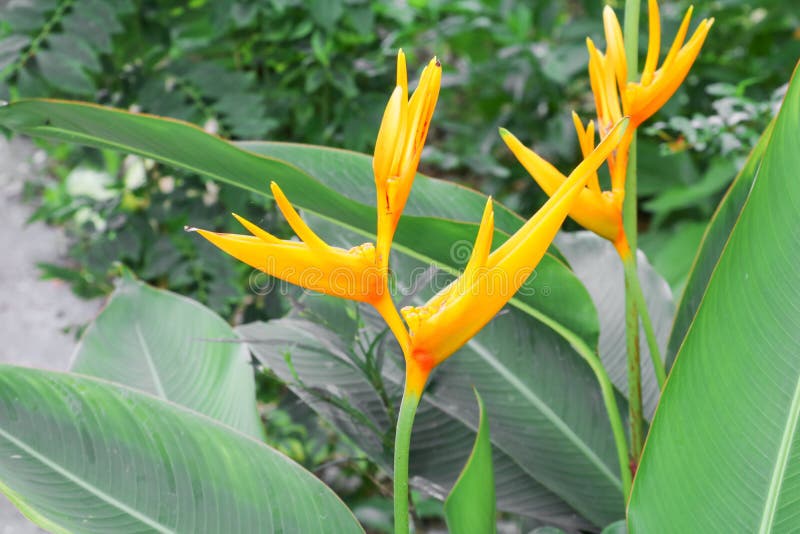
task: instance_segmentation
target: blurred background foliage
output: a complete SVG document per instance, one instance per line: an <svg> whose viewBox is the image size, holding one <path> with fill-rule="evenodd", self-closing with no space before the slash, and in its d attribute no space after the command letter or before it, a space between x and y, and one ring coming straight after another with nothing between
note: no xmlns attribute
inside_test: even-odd
<svg viewBox="0 0 800 534"><path fill-rule="evenodd" d="M496 127L507 127L562 170L573 166L579 155L569 113L573 108L586 120L594 115L587 77L586 35L603 43L600 0L532 2L517 0L194 0L183 3L148 0L10 0L0 15L0 98L44 97L73 98L183 119L230 139L284 139L369 152L392 84L396 49L405 48L413 72L434 54L445 64L442 94L423 161L423 172L475 186L524 214L533 211L544 198L500 142ZM713 15L717 21L698 60L682 89L645 129L640 144L641 245L678 293L706 222L721 195L778 104L800 46L800 16L793 3L780 0L719 0L696 2L694 21ZM70 265L44 266L48 275L68 279L82 295L107 293L113 261L123 261L145 280L191 295L230 317L257 301L241 282L247 274L183 233L183 225L229 226L228 212L235 211L274 224L274 212L245 194L220 189L211 183L139 160L73 147L45 145L57 181L35 184L31 191L43 201L35 217L67 226L75 239ZM664 38L672 37L689 2L661 0ZM117 233L124 226L138 231Z"/></svg>
<svg viewBox="0 0 800 534"><path fill-rule="evenodd" d="M586 120L594 115L587 74L586 35L603 44L601 13L604 2L597 0L528 1L524 0L193 0L181 3L153 0L10 0L0 11L0 98L48 97L78 99L186 120L227 138L286 140L371 152L384 105L393 86L395 51L401 47L407 52L412 80L430 56L437 55L444 65L443 87L421 168L424 173L481 189L524 215L543 202L542 194L501 143L496 128L505 126L562 170L568 170L579 158L570 112L574 109ZM188 225L239 231L228 213L236 212L288 236L273 207L246 193L135 157L38 141L47 158L47 176L26 185L29 198L38 205L34 218L65 227L72 238L68 263L40 266L45 276L67 280L76 292L87 297L108 294L120 261L144 280L198 299L234 322L282 316L288 304L256 290L250 270L183 230ZM712 16L717 20L685 85L642 131L639 146L640 244L678 297L704 228L718 201L779 104L800 49L800 12L794 2L782 0L697 0L692 28L700 18ZM311 469L328 465L355 475L353 491L367 498L366 513L380 526L390 512L386 502L372 497L388 488L370 465L308 413L300 413L289 394L267 376L260 384L272 443ZM672 38L689 1L660 1L664 38Z"/></svg>

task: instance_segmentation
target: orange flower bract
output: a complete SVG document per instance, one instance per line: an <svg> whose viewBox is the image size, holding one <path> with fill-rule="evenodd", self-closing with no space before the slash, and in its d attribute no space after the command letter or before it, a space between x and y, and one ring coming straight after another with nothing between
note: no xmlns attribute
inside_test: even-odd
<svg viewBox="0 0 800 534"><path fill-rule="evenodd" d="M237 219L252 235L228 234L197 230L202 236L228 254L251 266L275 277L312 290L338 297L372 303L378 302L385 291L385 284L375 262L375 248L370 242L348 250L330 246L313 232L294 209L274 181L271 188L279 208L301 241L279 239L256 225L234 214Z"/></svg>
<svg viewBox="0 0 800 534"><path fill-rule="evenodd" d="M620 141L627 121L621 121L600 144L555 190L548 201L525 224L497 249L490 253L492 239L494 232L494 218L491 198L487 201L471 257L463 273L444 289L422 306L404 308L402 312L410 331L410 352L413 360L409 388L421 388L429 371L456 351L486 325L516 293L538 264L579 196L586 190L586 183Z"/></svg>
<svg viewBox="0 0 800 534"><path fill-rule="evenodd" d="M657 68L660 51L661 28L657 0L649 0L649 41L645 64L639 81L630 81L622 31L618 20L611 6L604 7L603 23L607 49L604 54L587 38L589 76L597 113L597 124L590 121L585 128L577 114L573 113L573 120L582 154L585 158L594 148L596 132L601 139L624 117L629 117L630 125L615 151L607 157L611 183L611 191L601 191L596 174L590 178L587 188L580 193L569 215L582 226L611 241L622 255L630 253L622 223L622 210L630 146L637 127L650 117L669 100L686 77L713 23L713 19L703 19L688 42L684 45L693 8L688 10L670 49L661 66ZM545 192L550 195L566 180L565 176L507 132L501 132L502 137L517 158Z"/></svg>
<svg viewBox="0 0 800 534"><path fill-rule="evenodd" d="M305 223L275 182L271 183L271 190L279 208L300 241L279 239L239 216L233 215L252 235L228 234L197 230L205 238L227 253L249 265L278 278L306 288L333 296L369 303L380 312L405 351L407 344L408 334L389 295L388 284L388 261L393 236L411 189L438 96L441 78L441 66L436 58L432 59L423 71L417 88L409 101L405 56L401 49L398 54L396 86L387 104L377 138L373 161L373 166L377 195L378 219L376 244L366 243L348 250L328 245Z"/></svg>
<svg viewBox="0 0 800 534"><path fill-rule="evenodd" d="M376 142L373 160L373 168L376 187L378 212L377 247L378 262L385 268L388 264L389 252L395 231L411 189L439 93L441 78L441 64L434 57L423 70L418 86L409 101L405 55L400 49L397 60L397 84L386 107Z"/></svg>

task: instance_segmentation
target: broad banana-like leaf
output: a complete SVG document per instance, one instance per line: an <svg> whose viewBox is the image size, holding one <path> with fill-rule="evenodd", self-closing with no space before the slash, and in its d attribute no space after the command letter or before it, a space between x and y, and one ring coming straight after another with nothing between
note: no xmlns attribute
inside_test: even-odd
<svg viewBox="0 0 800 534"><path fill-rule="evenodd" d="M221 317L197 302L171 292L153 288L126 275L119 282L108 303L84 333L75 354L71 368L74 372L118 382L184 406L218 420L256 439L263 439L263 427L256 407L254 375L249 352L233 330Z"/></svg>
<svg viewBox="0 0 800 534"><path fill-rule="evenodd" d="M676 313L669 339L666 357L668 369L672 366L676 354L702 301L713 272L728 241L729 236L740 215L742 209L749 195L774 125L774 119L768 126L751 152L745 164L735 178L708 224L696 255Z"/></svg>
<svg viewBox="0 0 800 534"><path fill-rule="evenodd" d="M294 462L264 444L200 414L133 389L95 378L0 365L0 489L29 519L55 533L213 532L363 532L352 514L331 489Z"/></svg>
<svg viewBox="0 0 800 534"><path fill-rule="evenodd" d="M800 512L800 310L800 241L797 230L800 219L800 183L797 172L800 167L800 77L796 70L770 136L751 190L709 279L708 286L683 341L653 421L630 499L628 522L630 532L789 532L797 529Z"/></svg>

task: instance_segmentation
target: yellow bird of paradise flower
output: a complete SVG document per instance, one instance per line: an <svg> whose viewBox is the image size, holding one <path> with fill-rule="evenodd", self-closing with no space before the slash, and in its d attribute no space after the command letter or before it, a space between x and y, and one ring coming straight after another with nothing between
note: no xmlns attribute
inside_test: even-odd
<svg viewBox="0 0 800 534"><path fill-rule="evenodd" d="M407 334L388 292L388 267L389 253L395 230L410 192L438 97L441 79L441 64L434 57L424 69L417 87L409 101L405 54L400 50L397 57L396 86L385 109L377 139L373 162L377 195L378 217L376 244L366 243L348 250L327 245L302 219L276 183L271 182L271 190L279 208L300 241L280 239L239 216L233 215L252 235L226 234L197 229L203 237L230 255L251 266L283 280L325 294L371 304L380 312L402 344Z"/></svg>
<svg viewBox="0 0 800 534"><path fill-rule="evenodd" d="M606 54L599 51L591 39L587 38L590 81L597 111L597 127L591 120L585 127L578 116L573 112L573 120L582 154L585 158L594 148L596 132L602 139L623 116L630 117L630 125L616 150L609 155L608 162L611 179L611 191L602 191L596 174L590 178L586 187L580 194L570 215L579 224L612 242L623 257L629 255L630 251L622 224L622 209L630 145L637 127L650 117L668 101L686 77L700 50L715 19L703 19L689 40L684 45L693 9L689 7L661 67L657 68L660 51L661 29L657 0L649 0L649 41L645 64L639 81L629 81L622 31L618 20L611 6L606 6L603 13L604 30L607 46ZM510 149L544 191L550 195L566 180L565 176L523 144L509 132L501 130L501 135Z"/></svg>
<svg viewBox="0 0 800 534"><path fill-rule="evenodd" d="M271 183L271 190L279 208L300 241L280 239L239 216L233 215L252 235L229 234L198 230L201 235L224 251L250 266L287 281L321 293L372 304L384 318L401 346L406 362L406 390L420 397L431 370L451 355L487 324L513 296L536 267L587 183L619 143L624 134L627 118L614 125L600 144L592 149L570 175L555 186L548 202L502 245L490 253L494 228L492 200L487 201L471 258L464 272L445 289L422 306L404 308L400 317L388 291L388 258L394 233L411 189L439 91L442 67L435 58L424 68L418 87L408 100L405 58L401 50L397 62L397 84L386 107L377 139L373 162L377 196L377 244L366 243L348 250L328 245L302 219L276 183Z"/></svg>
<svg viewBox="0 0 800 534"><path fill-rule="evenodd" d="M410 330L410 344L406 360L406 390L420 395L432 369L449 357L482 329L511 299L539 263L587 182L618 144L624 134L627 119L622 119L606 137L573 171L556 189L545 204L519 229L497 249L490 253L494 228L493 200L488 198L470 258L462 274L422 306L403 308L402 313Z"/></svg>

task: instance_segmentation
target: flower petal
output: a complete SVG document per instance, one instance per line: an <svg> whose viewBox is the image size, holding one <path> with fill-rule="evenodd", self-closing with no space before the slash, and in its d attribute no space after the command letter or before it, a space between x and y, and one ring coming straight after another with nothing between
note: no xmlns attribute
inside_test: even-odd
<svg viewBox="0 0 800 534"><path fill-rule="evenodd" d="M271 182L270 187L277 204L290 226L296 233L299 238L310 247L314 249L325 249L329 246L319 237L311 229L292 206L276 182Z"/></svg>
<svg viewBox="0 0 800 534"><path fill-rule="evenodd" d="M232 213L233 217L252 234L267 243L271 243L276 244L281 242L281 240L235 213Z"/></svg>
<svg viewBox="0 0 800 534"><path fill-rule="evenodd" d="M660 52L660 42L661 38L660 31L660 15L657 0L648 0L649 34L648 49L644 68L641 77L641 84L646 86L652 81L657 65L658 59Z"/></svg>

